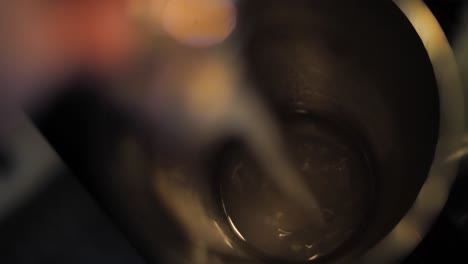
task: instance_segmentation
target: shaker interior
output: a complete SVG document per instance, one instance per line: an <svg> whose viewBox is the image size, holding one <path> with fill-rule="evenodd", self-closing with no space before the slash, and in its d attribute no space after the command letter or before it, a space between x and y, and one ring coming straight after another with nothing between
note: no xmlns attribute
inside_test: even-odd
<svg viewBox="0 0 468 264"><path fill-rule="evenodd" d="M322 227L317 226L305 210L280 192L274 182L270 181L264 172L246 150L241 147L228 150L222 155L218 165L220 169L215 182L214 190L219 192L220 205L231 230L233 239L239 247L259 258L302 263L308 261L332 257L356 241L354 240L365 228L366 222L370 220L375 200L375 183L370 154L363 140L353 133L347 133L349 129L310 114L298 113L291 116L283 123L284 140L293 163L299 170L304 181L312 193L317 197L325 223Z"/></svg>

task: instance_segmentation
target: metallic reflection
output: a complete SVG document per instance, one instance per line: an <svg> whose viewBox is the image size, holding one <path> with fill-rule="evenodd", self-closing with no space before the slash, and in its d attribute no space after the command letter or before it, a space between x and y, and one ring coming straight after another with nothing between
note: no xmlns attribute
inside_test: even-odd
<svg viewBox="0 0 468 264"><path fill-rule="evenodd" d="M406 15L420 36L432 62L439 89L440 101L440 136L433 165L427 181L422 188L414 205L407 214L387 237L371 250L363 259L364 263L398 263L414 249L422 239L422 235L428 231L432 223L444 206L448 197L449 187L453 182L458 164L456 159L461 154L456 152L463 136L464 126L464 112L463 93L454 56L447 40L436 19L426 5L420 0L401 0L395 2Z"/></svg>
<svg viewBox="0 0 468 264"><path fill-rule="evenodd" d="M228 216L228 221L231 227L238 237L244 241L246 241L246 240L239 231L236 227L231 218L229 217Z"/></svg>
<svg viewBox="0 0 468 264"><path fill-rule="evenodd" d="M210 250L214 250L235 256L239 255L238 254L220 225L216 221L211 218L210 207L204 203L199 191L195 186L192 180L202 176L193 174L188 177L184 177L184 171L182 167L181 169L163 170L159 170L155 172L154 185L158 196L172 213L175 218L195 245L194 250L198 254L204 251ZM199 262L203 264L208 262Z"/></svg>

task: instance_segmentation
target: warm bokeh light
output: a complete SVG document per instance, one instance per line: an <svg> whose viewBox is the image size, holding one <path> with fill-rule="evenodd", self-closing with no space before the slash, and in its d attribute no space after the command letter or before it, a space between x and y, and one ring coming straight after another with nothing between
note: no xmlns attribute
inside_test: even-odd
<svg viewBox="0 0 468 264"><path fill-rule="evenodd" d="M224 114L232 100L238 87L235 87L239 82L233 65L226 56L211 56L206 58L198 58L199 62L194 64L192 73L187 78L187 82L183 92L184 104L189 112L204 120L212 121Z"/></svg>
<svg viewBox="0 0 468 264"><path fill-rule="evenodd" d="M98 64L113 64L133 48L135 38L135 34L129 11L127 5L128 1L118 0L106 0L96 1L82 0L80 1L69 1L70 3L64 4L51 13L56 17L55 22L56 26L60 32L65 45L82 59L86 59Z"/></svg>
<svg viewBox="0 0 468 264"><path fill-rule="evenodd" d="M163 29L170 35L177 40L185 44L204 47L220 43L230 35L235 27L236 19L236 12L233 3L229 0L169 0L166 4L161 15Z"/></svg>

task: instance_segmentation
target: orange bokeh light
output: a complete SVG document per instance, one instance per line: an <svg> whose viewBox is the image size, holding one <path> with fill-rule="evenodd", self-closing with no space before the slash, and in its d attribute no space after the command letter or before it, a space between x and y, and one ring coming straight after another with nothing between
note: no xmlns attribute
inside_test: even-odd
<svg viewBox="0 0 468 264"><path fill-rule="evenodd" d="M161 15L163 29L171 36L180 42L193 46L198 46L203 47L217 44L225 40L234 30L236 22L236 12L234 4L229 0L168 0Z"/></svg>

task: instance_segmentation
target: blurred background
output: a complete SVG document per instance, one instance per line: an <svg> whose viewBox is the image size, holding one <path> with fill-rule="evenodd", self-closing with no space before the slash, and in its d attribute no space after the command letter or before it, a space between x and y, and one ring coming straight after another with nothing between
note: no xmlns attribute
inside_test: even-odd
<svg viewBox="0 0 468 264"><path fill-rule="evenodd" d="M18 121L11 125L10 131L15 131L4 136L0 146L0 263L24 264L47 263L63 263L78 264L109 263L119 264L136 263L146 263L138 251L126 238L78 180L61 162L59 156L51 149L35 127L22 114L18 114ZM460 171L447 205L432 230L405 263L429 263L446 261L448 255L461 261L468 261L468 256L464 253L468 247L468 185L468 160L462 160ZM438 20L452 45L456 48L456 53L460 66L466 67L464 73L468 73L468 56L464 44L468 45L468 30L463 29L468 23L468 18L464 17L463 0L425 0L427 4ZM175 31L175 38L193 41L194 45L201 45L224 38L225 29L220 21L219 27L212 32L213 39L193 40L182 31ZM117 59L122 59L110 52L104 55ZM94 66L101 67L108 67L98 60ZM138 45L133 42L121 45ZM100 44L95 43L96 51ZM116 51L122 47L114 47Z"/></svg>

